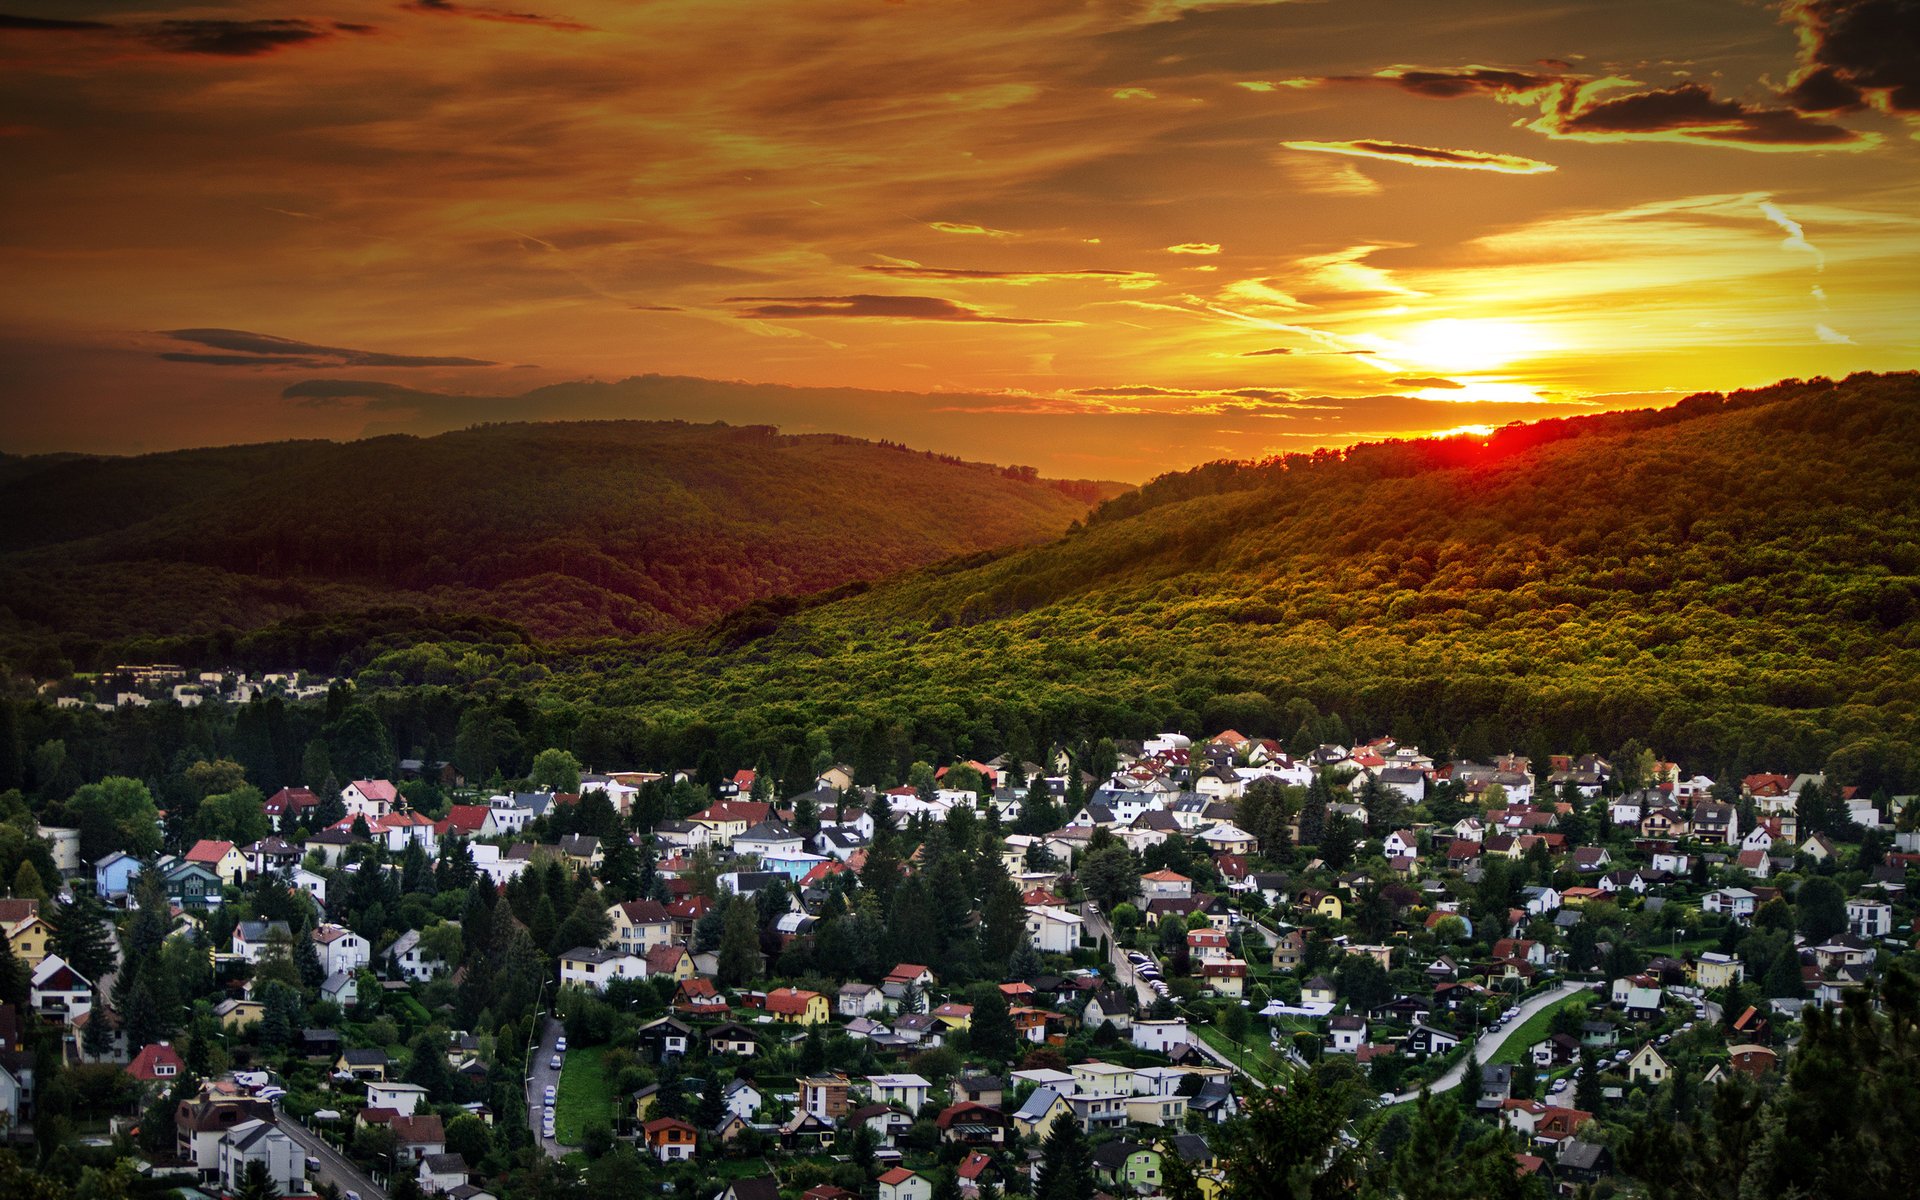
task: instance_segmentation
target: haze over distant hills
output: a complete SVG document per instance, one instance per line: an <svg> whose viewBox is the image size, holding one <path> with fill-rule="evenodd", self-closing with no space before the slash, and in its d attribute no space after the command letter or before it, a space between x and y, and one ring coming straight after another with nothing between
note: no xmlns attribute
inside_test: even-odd
<svg viewBox="0 0 1920 1200"><path fill-rule="evenodd" d="M400 622L422 636L449 618L475 616L508 623L539 639L647 633L710 620L751 599L816 592L959 554L1049 539L1124 485L1046 481L1024 472L830 435L784 436L769 427L669 422L575 422L484 426L424 439L397 435L350 443L292 442L115 458L67 455L0 459L0 507L10 515L0 531L0 642L14 659L85 657L102 642L204 635L205 642L151 642L155 654L217 654L240 633L321 614L350 639L353 613L405 606L431 615ZM394 626L391 613L367 628Z"/></svg>

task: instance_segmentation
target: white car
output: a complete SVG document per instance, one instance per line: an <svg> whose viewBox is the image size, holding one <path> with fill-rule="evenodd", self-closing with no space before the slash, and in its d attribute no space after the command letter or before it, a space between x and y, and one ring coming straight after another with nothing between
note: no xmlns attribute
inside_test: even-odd
<svg viewBox="0 0 1920 1200"><path fill-rule="evenodd" d="M1394 1095L1391 1093L1384 1092L1379 1094L1378 1098L1378 1102L1383 1105L1388 1105L1394 1102Z"/></svg>
<svg viewBox="0 0 1920 1200"><path fill-rule="evenodd" d="M1551 1094L1559 1094L1565 1091L1568 1086L1568 1081L1564 1078L1556 1080L1550 1089Z"/></svg>
<svg viewBox="0 0 1920 1200"><path fill-rule="evenodd" d="M551 1069L558 1070L562 1068L562 1056L557 1053L550 1057L549 1065Z"/></svg>
<svg viewBox="0 0 1920 1200"><path fill-rule="evenodd" d="M1615 1062L1626 1062L1631 1056L1631 1051L1622 1049L1614 1055Z"/></svg>
<svg viewBox="0 0 1920 1200"><path fill-rule="evenodd" d="M555 1052L564 1053L567 1048L567 1040L565 1036L561 1035L556 1039L555 1046Z"/></svg>

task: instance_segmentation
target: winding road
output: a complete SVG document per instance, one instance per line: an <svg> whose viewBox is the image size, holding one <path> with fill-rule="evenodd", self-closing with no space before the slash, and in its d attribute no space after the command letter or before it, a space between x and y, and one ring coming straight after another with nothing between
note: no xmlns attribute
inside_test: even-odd
<svg viewBox="0 0 1920 1200"><path fill-rule="evenodd" d="M567 1150L556 1139L542 1137L545 1086L553 1084L557 1089L561 1072L549 1066L557 1040L564 1032L564 1024L556 1018L550 1016L545 1018L528 1064L527 1092L528 1116L530 1130L547 1155L555 1159L561 1158Z"/></svg>
<svg viewBox="0 0 1920 1200"><path fill-rule="evenodd" d="M1525 1022L1539 1012L1580 991L1590 989L1591 985L1580 981L1563 981L1550 989L1524 1001L1513 1010L1514 1017L1501 1028L1487 1030L1474 1043L1472 1055L1462 1057L1439 1078L1426 1086L1425 1090L1436 1093L1450 1090L1460 1085L1469 1061L1484 1063L1524 1026ZM1398 1104L1416 1100L1420 1093L1416 1090L1394 1095L1390 1103Z"/></svg>
<svg viewBox="0 0 1920 1200"><path fill-rule="evenodd" d="M388 1194L333 1147L298 1121L280 1112L277 1126L302 1147L305 1154L319 1163L318 1177L332 1184L343 1196L350 1191L357 1193L363 1200L387 1200Z"/></svg>

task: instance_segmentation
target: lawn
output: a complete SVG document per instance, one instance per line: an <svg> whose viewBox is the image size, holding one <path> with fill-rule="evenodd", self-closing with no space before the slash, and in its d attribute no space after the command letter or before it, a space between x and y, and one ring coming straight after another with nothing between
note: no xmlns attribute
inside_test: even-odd
<svg viewBox="0 0 1920 1200"><path fill-rule="evenodd" d="M1231 1061L1242 1064L1249 1073L1257 1079L1270 1084L1282 1081L1291 1074L1293 1067L1282 1055L1274 1053L1269 1047L1266 1039L1255 1030L1249 1030L1244 1046L1238 1046L1219 1029L1210 1025L1196 1024L1189 1027L1208 1045Z"/></svg>
<svg viewBox="0 0 1920 1200"><path fill-rule="evenodd" d="M1555 1013L1562 1008L1576 1008L1583 1013L1596 996L1593 992L1582 990L1574 993L1557 1004L1547 1006L1522 1023L1490 1058L1488 1064L1517 1064L1528 1058L1529 1048L1548 1037Z"/></svg>
<svg viewBox="0 0 1920 1200"><path fill-rule="evenodd" d="M612 1124L615 1115L613 1083L602 1065L606 1047L570 1047L567 1051L558 1085L555 1109L555 1138L562 1144L579 1145L585 1128L596 1121Z"/></svg>

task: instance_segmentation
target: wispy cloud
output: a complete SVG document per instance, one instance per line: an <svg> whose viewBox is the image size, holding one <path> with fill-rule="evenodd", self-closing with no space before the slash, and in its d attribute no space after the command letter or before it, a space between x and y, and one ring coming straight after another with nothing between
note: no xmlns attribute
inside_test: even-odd
<svg viewBox="0 0 1920 1200"><path fill-rule="evenodd" d="M218 366L297 366L312 369L348 367L406 368L411 367L482 367L499 365L489 360L457 356L400 354L336 347L241 330L218 328L187 328L162 331L167 337L214 351L164 351L157 356L168 361Z"/></svg>
<svg viewBox="0 0 1920 1200"><path fill-rule="evenodd" d="M1375 140L1331 141L1302 141L1282 142L1287 149L1381 160L1416 166L1484 171L1523 175L1539 174L1555 171L1555 165L1520 156L1470 150L1446 149Z"/></svg>
<svg viewBox="0 0 1920 1200"><path fill-rule="evenodd" d="M1189 242L1172 245L1165 248L1167 252L1184 255L1205 256L1216 255L1221 252L1222 246L1216 243L1200 242Z"/></svg>
<svg viewBox="0 0 1920 1200"><path fill-rule="evenodd" d="M591 32L592 26L570 19L535 13L491 8L483 6L458 3L453 0L412 0L400 7L416 12L452 17L461 17L494 22L539 26L567 32Z"/></svg>
<svg viewBox="0 0 1920 1200"><path fill-rule="evenodd" d="M750 306L735 312L740 317L767 320L803 318L843 318L1000 324L1005 325L1052 325L1060 322L1045 319L996 316L957 302L937 297L902 295L853 294L836 296L730 296L724 303Z"/></svg>
<svg viewBox="0 0 1920 1200"><path fill-rule="evenodd" d="M928 279L964 282L1001 282L1018 284L1066 280L1083 280L1114 283L1124 286L1154 283L1158 278L1151 273L1113 269L1085 269L1058 271L1036 270L997 270L929 267L912 264L882 264L862 267L865 271L894 277Z"/></svg>

